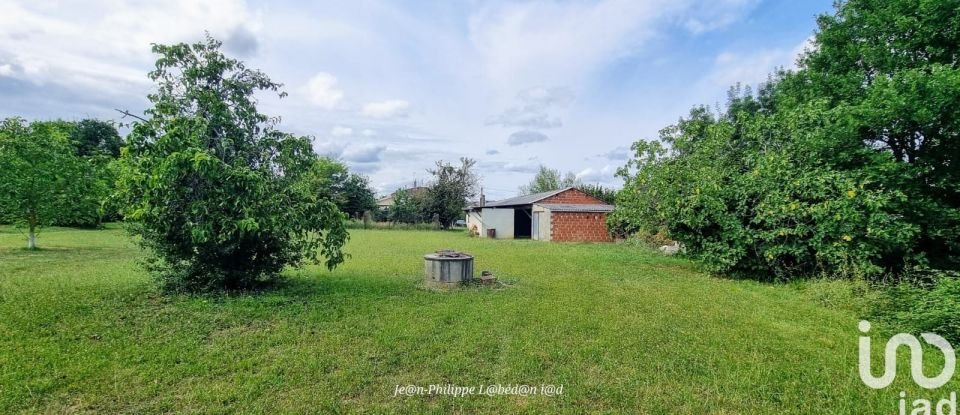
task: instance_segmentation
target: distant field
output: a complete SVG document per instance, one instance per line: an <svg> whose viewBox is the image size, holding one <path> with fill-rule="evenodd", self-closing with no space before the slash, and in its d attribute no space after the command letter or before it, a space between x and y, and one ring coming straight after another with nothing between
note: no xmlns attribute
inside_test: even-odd
<svg viewBox="0 0 960 415"><path fill-rule="evenodd" d="M876 392L865 387L857 376L857 318L851 314L818 306L793 287L709 278L684 259L662 257L625 246L481 240L450 232L353 230L348 263L332 273L317 267L291 272L287 286L259 295L196 297L159 295L136 261L139 253L122 230L92 231L53 229L39 235L40 252L23 251L23 235L0 227L0 413L185 412L206 413L427 412L576 413L587 411L637 413L896 413L898 391L940 398L939 391L920 391L911 383L905 363L892 388ZM477 256L477 270L490 270L513 285L505 289L469 288L441 294L417 288L423 271L422 254L443 248L462 249ZM396 385L563 384L560 396L393 396ZM955 380L944 389L959 390Z"/></svg>

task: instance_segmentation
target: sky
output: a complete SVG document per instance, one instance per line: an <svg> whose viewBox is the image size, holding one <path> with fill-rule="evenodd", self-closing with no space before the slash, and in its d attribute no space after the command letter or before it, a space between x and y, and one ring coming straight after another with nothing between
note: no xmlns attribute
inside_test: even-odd
<svg viewBox="0 0 960 415"><path fill-rule="evenodd" d="M674 123L696 105L723 105L728 87L738 82L755 86L777 67L791 68L814 32L816 15L831 11L830 0L789 1L729 0L467 1L295 1L191 0L147 1L95 0L73 2L0 0L0 117L79 120L90 117L128 122L115 109L140 113L150 105L146 98L154 86L146 76L155 60L149 44L198 41L207 32L224 42L224 51L283 84L288 96L258 95L262 112L281 117L281 130L312 137L316 152L341 159L353 170L367 175L380 195L430 179L428 169L438 160L456 162L461 156L475 159L488 201L516 195L541 165L575 173L583 182L618 187L623 183L613 173L628 160L630 144L638 139L655 139L659 130Z"/></svg>

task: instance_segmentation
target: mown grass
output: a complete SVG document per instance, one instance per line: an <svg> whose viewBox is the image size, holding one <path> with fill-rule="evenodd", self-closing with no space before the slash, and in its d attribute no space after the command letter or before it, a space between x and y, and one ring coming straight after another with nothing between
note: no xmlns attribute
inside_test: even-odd
<svg viewBox="0 0 960 415"><path fill-rule="evenodd" d="M625 246L481 240L450 232L353 230L348 250L353 257L333 273L316 266L290 272L287 285L259 294L206 296L166 296L159 294L135 261L140 254L123 231L48 230L39 237L40 252L22 250L22 235L3 227L0 242L0 413L147 413L170 412L217 413L436 413L459 412L517 413L592 412L651 413L896 413L899 390L907 390L910 397L939 398L958 388L955 380L939 391L921 391L911 383L907 364L901 364L896 384L877 392L864 386L857 375L857 318L851 312L822 307L794 287L710 278L683 259L663 257ZM422 254L443 248L461 249L476 255L476 270L490 270L511 284L504 289L471 288L442 293L417 288L423 272ZM564 384L561 396L392 396L396 385ZM883 342L875 335L876 361Z"/></svg>

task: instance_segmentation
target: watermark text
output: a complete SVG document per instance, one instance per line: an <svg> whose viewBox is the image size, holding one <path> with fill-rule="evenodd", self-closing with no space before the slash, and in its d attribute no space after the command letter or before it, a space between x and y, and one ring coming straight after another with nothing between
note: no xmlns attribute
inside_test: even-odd
<svg viewBox="0 0 960 415"><path fill-rule="evenodd" d="M452 396L456 397L473 396L497 396L504 395L527 396L541 395L546 396L557 396L563 394L564 385L542 384L537 385L517 384L462 385L448 384L441 384L419 385L409 384L405 385L394 385L393 397L410 396Z"/></svg>

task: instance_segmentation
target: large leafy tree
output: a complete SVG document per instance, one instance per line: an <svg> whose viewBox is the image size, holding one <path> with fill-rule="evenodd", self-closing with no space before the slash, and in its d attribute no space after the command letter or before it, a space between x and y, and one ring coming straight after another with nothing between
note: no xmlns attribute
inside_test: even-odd
<svg viewBox="0 0 960 415"><path fill-rule="evenodd" d="M371 189L368 177L355 173L351 173L342 184L342 195L339 201L338 206L343 212L354 218L361 218L365 212L376 209L376 200L375 193Z"/></svg>
<svg viewBox="0 0 960 415"><path fill-rule="evenodd" d="M335 203L340 210L353 218L360 218L364 212L376 209L376 200L374 192L370 188L369 179L362 175L349 172L348 168L341 162L328 157L320 157L312 169L312 179L318 195Z"/></svg>
<svg viewBox="0 0 960 415"><path fill-rule="evenodd" d="M859 170L870 175L876 188L895 189L906 196L895 206L896 214L918 229L914 260L937 267L960 268L960 111L960 3L953 1L904 1L852 0L839 4L835 13L818 17L819 30L813 50L802 59L803 70L786 78L779 99L791 107L810 100L823 100L843 122L842 127L832 129L832 142L819 147L825 159L838 168Z"/></svg>
<svg viewBox="0 0 960 415"><path fill-rule="evenodd" d="M88 157L98 155L104 155L113 158L119 157L123 142L114 124L108 121L93 119L85 119L76 123L72 128L69 139L76 149L79 156L84 157Z"/></svg>
<svg viewBox="0 0 960 415"><path fill-rule="evenodd" d="M543 165L540 165L536 174L529 184L520 187L520 194L528 194L545 192L562 189L568 187L572 187L581 185L575 174L569 171L565 175L561 174L560 170L555 169L551 169Z"/></svg>
<svg viewBox="0 0 960 415"><path fill-rule="evenodd" d="M344 261L342 247L347 238L342 215L335 205L316 193L307 176L317 159L308 138L291 136L276 129L277 120L258 112L254 95L259 91L278 91L281 86L259 71L248 69L243 63L220 53L221 42L209 38L197 44L153 45L153 52L160 56L149 76L158 86L149 99L153 105L139 121L135 122L122 158L119 186L125 217L153 255L150 266L166 288L193 290L247 288L274 279L283 268L324 257L329 269Z"/></svg>
<svg viewBox="0 0 960 415"><path fill-rule="evenodd" d="M445 228L450 226L454 221L462 217L468 199L475 196L478 184L478 178L474 170L475 160L461 157L459 166L438 160L435 168L428 170L433 176L433 181L425 195L421 205L421 209L424 218L431 218L435 215L441 226Z"/></svg>
<svg viewBox="0 0 960 415"><path fill-rule="evenodd" d="M834 14L821 16L813 47L802 57L798 71L777 73L757 94L734 87L725 111L717 115L696 107L688 117L662 131L659 142L642 141L634 144L635 157L621 172L627 183L618 196L618 209L610 220L618 228L653 231L662 227L717 272L741 272L785 278L824 272L833 274L874 275L899 272L907 266L960 268L960 167L960 5L954 2L852 0L838 3Z"/></svg>
<svg viewBox="0 0 960 415"><path fill-rule="evenodd" d="M68 132L61 124L44 122L27 123L22 118L7 118L0 125L0 221L21 224L27 231L27 248L36 249L36 234L42 227L55 223L61 216L63 211L68 209L76 203L77 181L84 173L82 162L76 156L67 139Z"/></svg>

